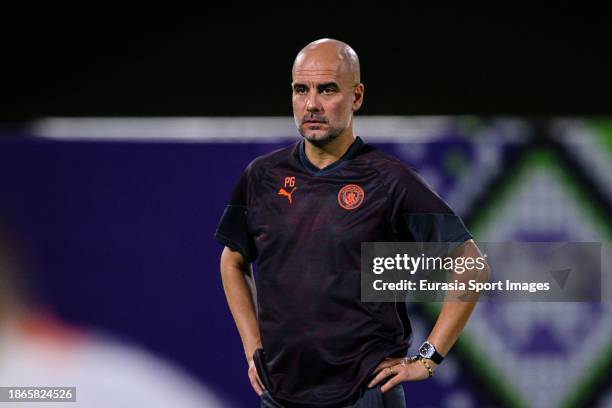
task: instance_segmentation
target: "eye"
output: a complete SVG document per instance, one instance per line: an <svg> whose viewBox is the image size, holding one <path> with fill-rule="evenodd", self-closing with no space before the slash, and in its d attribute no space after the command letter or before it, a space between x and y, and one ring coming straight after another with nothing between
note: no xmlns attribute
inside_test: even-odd
<svg viewBox="0 0 612 408"><path fill-rule="evenodd" d="M294 86L294 93L301 95L305 94L306 92L306 87L302 85L298 85Z"/></svg>
<svg viewBox="0 0 612 408"><path fill-rule="evenodd" d="M336 89L334 87L330 86L324 88L322 93L327 95L332 94L336 92Z"/></svg>

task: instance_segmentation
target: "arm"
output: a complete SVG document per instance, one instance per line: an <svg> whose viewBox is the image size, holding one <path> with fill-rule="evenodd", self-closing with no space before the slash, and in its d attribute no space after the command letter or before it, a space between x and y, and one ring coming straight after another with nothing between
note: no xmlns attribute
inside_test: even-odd
<svg viewBox="0 0 612 408"><path fill-rule="evenodd" d="M229 248L225 247L222 253L220 265L223 286L227 301L242 341L246 358L249 366L248 373L251 384L259 396L263 393L264 387L259 378L256 371L253 359L253 355L256 349L262 347L257 319L255 310L254 297L248 282L249 278L252 274L251 265L245 261L243 257L240 253Z"/></svg>
<svg viewBox="0 0 612 408"><path fill-rule="evenodd" d="M468 298L474 300L461 300L466 293L461 291L454 291L447 294L439 315L432 331L428 337L428 341L434 345L440 354L446 355L457 340L461 332L465 326L477 302L478 295L473 293L467 293ZM484 256L471 238L455 249L451 255L453 257L476 258ZM453 278L466 283L471 279L481 282L487 282L490 274L488 265L481 271L475 270L467 271L462 274L454 273ZM429 360L431 367L436 366L433 361Z"/></svg>
<svg viewBox="0 0 612 408"><path fill-rule="evenodd" d="M433 329L428 337L428 341L434 345L440 354L446 355L459 337L476 305L478 296L467 291L454 291L446 293L444 302ZM378 373L368 386L373 386L389 376L394 375L381 389L383 393L394 386L404 381L422 380L429 377L428 371L422 363L417 361L407 361L403 359L387 359L377 367L374 373ZM483 256L474 241L470 239L462 244L449 255L455 257L475 258ZM480 271L475 269L462 274L454 273L453 277L460 281L466 282L472 279L481 282L488 282L490 273L489 266L485 264L485 268ZM433 371L436 365L432 360L426 360ZM467 294L469 300L464 300Z"/></svg>

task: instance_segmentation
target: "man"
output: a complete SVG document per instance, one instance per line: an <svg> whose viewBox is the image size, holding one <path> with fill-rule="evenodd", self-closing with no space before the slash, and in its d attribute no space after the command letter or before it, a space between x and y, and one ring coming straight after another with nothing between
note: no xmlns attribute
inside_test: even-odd
<svg viewBox="0 0 612 408"><path fill-rule="evenodd" d="M225 246L221 258L221 275L228 303L241 337L249 367L248 376L264 407L307 406L328 407L405 406L401 382L426 379L454 343L473 309L475 302L445 302L419 361L405 359L411 330L403 304L360 302L360 242L409 241L462 242L452 255L476 257L480 254L460 219L414 172L399 161L367 145L353 134L353 114L363 104L364 86L360 81L359 59L353 49L340 41L324 39L307 45L296 57L293 67L292 98L295 123L303 139L292 146L257 158L245 170L216 231L215 238ZM248 281L254 260L258 263L255 278L257 314Z"/></svg>

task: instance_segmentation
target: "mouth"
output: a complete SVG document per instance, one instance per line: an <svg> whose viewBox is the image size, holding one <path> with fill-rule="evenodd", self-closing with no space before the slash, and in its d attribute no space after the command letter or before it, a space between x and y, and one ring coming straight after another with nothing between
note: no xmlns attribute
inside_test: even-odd
<svg viewBox="0 0 612 408"><path fill-rule="evenodd" d="M301 122L305 125L317 125L326 124L326 119L317 115L307 115L303 117L303 122Z"/></svg>

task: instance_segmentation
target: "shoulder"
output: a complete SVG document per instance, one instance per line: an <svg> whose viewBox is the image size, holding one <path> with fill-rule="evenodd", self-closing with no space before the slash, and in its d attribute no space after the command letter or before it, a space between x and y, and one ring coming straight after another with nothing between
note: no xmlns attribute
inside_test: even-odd
<svg viewBox="0 0 612 408"><path fill-rule="evenodd" d="M415 168L392 155L375 148L372 148L364 154L362 158L369 161L369 166L376 168L388 189L391 196L402 200L406 199L418 206L425 207L431 207L430 203L435 202L435 203L442 202L440 197L433 188L418 172Z"/></svg>
<svg viewBox="0 0 612 408"><path fill-rule="evenodd" d="M389 177L406 180L409 179L422 179L416 170L416 169L396 157L370 145L365 145L362 154L360 154L359 159L364 161L369 165L375 168L385 177Z"/></svg>
<svg viewBox="0 0 612 408"><path fill-rule="evenodd" d="M259 156L250 162L245 171L250 176L255 176L274 167L280 163L290 159L298 143L295 143L283 148L278 149L266 154Z"/></svg>

